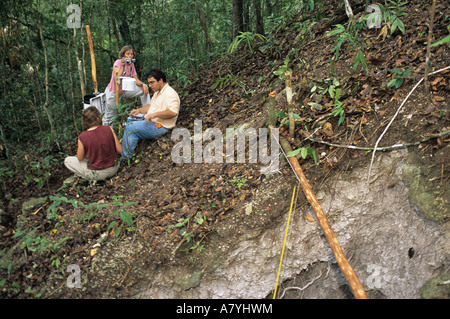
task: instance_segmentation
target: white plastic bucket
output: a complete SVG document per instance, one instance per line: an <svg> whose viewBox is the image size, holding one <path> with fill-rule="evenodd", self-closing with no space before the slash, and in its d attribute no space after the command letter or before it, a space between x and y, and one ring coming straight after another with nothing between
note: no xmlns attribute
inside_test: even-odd
<svg viewBox="0 0 450 319"><path fill-rule="evenodd" d="M135 91L137 87L136 84L136 79L128 77L120 77L122 85L122 90L127 91Z"/></svg>

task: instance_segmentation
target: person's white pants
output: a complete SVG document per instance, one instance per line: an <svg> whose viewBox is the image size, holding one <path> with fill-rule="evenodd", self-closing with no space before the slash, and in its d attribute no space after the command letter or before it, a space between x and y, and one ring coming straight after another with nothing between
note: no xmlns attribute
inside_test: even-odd
<svg viewBox="0 0 450 319"><path fill-rule="evenodd" d="M116 98L116 93L112 92L107 88L105 90L106 99L106 103L105 112L102 119L103 125L111 126L117 113ZM146 105L150 103L150 94L143 95L143 91L141 87L136 86L136 89L132 91L123 91L119 96L119 100L122 98L134 98L140 95L141 105L142 106Z"/></svg>
<svg viewBox="0 0 450 319"><path fill-rule="evenodd" d="M86 159L79 161L76 156L70 156L66 157L64 163L67 168L76 175L87 180L94 181L105 180L115 175L118 172L120 165L119 161L116 165L102 170L92 170L88 168L88 163Z"/></svg>

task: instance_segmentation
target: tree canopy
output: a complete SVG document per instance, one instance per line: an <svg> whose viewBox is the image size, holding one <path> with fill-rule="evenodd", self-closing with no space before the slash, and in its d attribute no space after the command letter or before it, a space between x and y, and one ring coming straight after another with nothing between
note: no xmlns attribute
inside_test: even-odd
<svg viewBox="0 0 450 319"><path fill-rule="evenodd" d="M103 92L110 79L112 65L123 45L132 45L136 52L138 77L143 77L145 72L151 68L163 69L174 84L181 87L194 81L201 66L224 53L233 39L233 32L251 31L256 32L263 30L262 17L266 17L266 23L270 25L277 17L281 17L295 4L294 0L278 2L276 6L270 1L241 0L238 8L233 0L149 0L55 1L20 1L4 0L2 7L0 29L2 71L0 77L3 97L0 101L3 116L0 121L0 134L2 149L8 159L20 152L19 146L28 150L29 145L42 150L61 150L61 144L71 140L81 131L79 120L83 95L92 93L93 89L86 26L90 26L95 56L98 91ZM240 18L237 28L233 28L234 14Z"/></svg>

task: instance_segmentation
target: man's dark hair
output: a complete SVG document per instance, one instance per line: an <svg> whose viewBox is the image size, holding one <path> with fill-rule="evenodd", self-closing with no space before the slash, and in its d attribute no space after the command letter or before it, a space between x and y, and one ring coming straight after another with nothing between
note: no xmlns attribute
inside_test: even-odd
<svg viewBox="0 0 450 319"><path fill-rule="evenodd" d="M155 78L156 81L159 81L161 79L164 81L162 82L167 82L166 80L166 76L161 70L157 69L153 69L149 71L147 75L147 79L151 78L151 77Z"/></svg>

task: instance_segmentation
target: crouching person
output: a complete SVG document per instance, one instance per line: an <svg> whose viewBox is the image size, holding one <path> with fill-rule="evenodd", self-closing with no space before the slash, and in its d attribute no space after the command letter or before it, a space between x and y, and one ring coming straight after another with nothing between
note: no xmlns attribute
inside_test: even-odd
<svg viewBox="0 0 450 319"><path fill-rule="evenodd" d="M94 106L90 106L83 111L82 118L82 124L85 131L78 136L78 142L77 155L67 157L64 163L67 168L78 176L91 181L105 180L116 174L119 168L118 153L122 153L122 147L112 127L108 126L102 125L102 118L98 109Z"/></svg>
<svg viewBox="0 0 450 319"><path fill-rule="evenodd" d="M122 141L122 158L131 158L140 138L146 140L159 138L165 134L171 129L175 127L180 107L180 100L176 91L167 83L165 74L159 70L154 69L148 73L147 78L149 86L154 93L149 104L145 105L138 109L134 109L130 111Z"/></svg>

